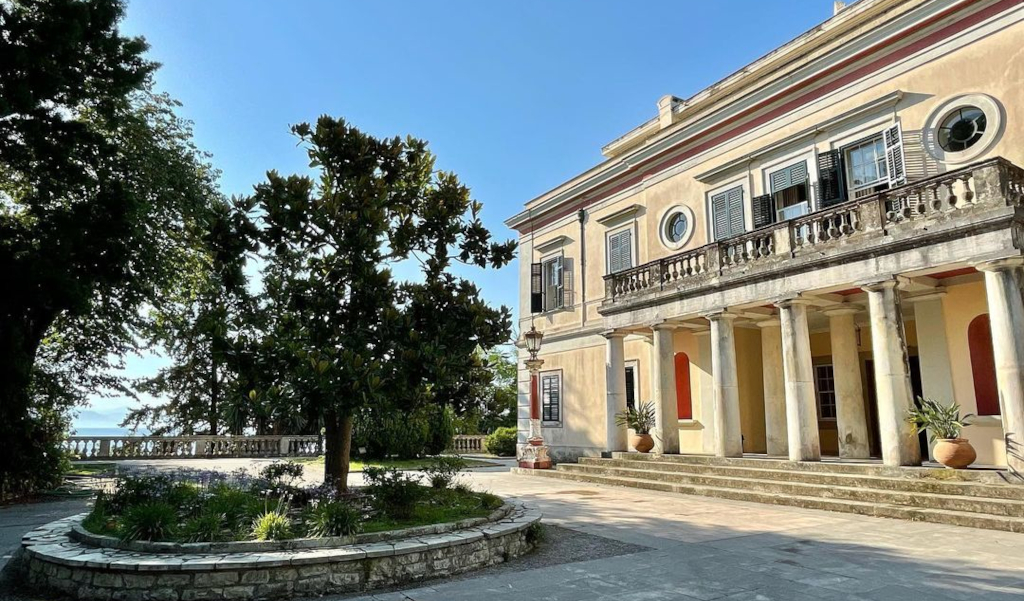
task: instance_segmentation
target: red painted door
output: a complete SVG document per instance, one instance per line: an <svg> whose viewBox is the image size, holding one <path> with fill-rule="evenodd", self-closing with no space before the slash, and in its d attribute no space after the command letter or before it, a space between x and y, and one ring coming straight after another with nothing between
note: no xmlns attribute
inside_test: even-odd
<svg viewBox="0 0 1024 601"><path fill-rule="evenodd" d="M690 381L690 364L688 356L684 353L680 352L675 354L674 359L678 419L692 419L692 405Z"/></svg>

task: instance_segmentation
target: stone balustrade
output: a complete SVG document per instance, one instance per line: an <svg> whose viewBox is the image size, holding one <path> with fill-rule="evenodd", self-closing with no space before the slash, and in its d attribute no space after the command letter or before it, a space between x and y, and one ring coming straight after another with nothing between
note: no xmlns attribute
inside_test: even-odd
<svg viewBox="0 0 1024 601"><path fill-rule="evenodd" d="M1012 209L1024 205L1024 170L1001 158L994 158L785 221L605 276L605 296L601 313L617 312L678 291L701 293L734 279L785 275L791 268L807 269L807 263L824 259L838 261L913 247L915 239L924 245L933 238L938 226L969 227L984 213L1001 212L1012 219Z"/></svg>
<svg viewBox="0 0 1024 601"><path fill-rule="evenodd" d="M485 447L486 435L456 435L453 438L450 450L456 453L482 453L486 452Z"/></svg>
<svg viewBox="0 0 1024 601"><path fill-rule="evenodd" d="M322 453L322 441L319 435L217 436L197 435L193 436L71 436L65 443L65 449L81 460L144 459L166 458L173 459L228 457L293 457L316 456Z"/></svg>

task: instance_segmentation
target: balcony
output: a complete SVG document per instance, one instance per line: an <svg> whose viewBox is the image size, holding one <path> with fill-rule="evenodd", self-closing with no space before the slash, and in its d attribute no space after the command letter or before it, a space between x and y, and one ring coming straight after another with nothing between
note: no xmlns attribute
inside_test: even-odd
<svg viewBox="0 0 1024 601"><path fill-rule="evenodd" d="M1019 234L1011 234L1011 226L1017 219L1017 209L1024 204L1024 170L1000 157L992 159L794 218L629 269L605 276L605 297L599 312L612 314L654 304L673 298L703 294L723 288L815 269L819 267L907 250L968 235L973 231L1003 229L1016 240Z"/></svg>

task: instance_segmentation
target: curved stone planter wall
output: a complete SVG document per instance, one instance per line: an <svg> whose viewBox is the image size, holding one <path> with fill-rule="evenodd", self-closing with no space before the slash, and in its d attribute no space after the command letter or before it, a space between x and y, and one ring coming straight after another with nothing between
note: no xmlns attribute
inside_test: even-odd
<svg viewBox="0 0 1024 601"><path fill-rule="evenodd" d="M482 526L438 534L409 537L391 541L329 548L292 549L241 553L147 553L89 546L70 538L71 528L82 521L85 514L53 522L24 536L22 543L24 573L29 587L56 591L80 600L181 601L216 599L271 599L302 595L356 592L456 574L499 563L530 551L536 542L533 527L540 523L541 513L517 504L504 518Z"/></svg>

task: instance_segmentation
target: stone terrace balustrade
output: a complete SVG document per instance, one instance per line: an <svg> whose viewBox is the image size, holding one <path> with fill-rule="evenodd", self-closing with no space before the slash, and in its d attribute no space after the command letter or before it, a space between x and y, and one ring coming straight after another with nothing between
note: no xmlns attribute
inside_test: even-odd
<svg viewBox="0 0 1024 601"><path fill-rule="evenodd" d="M935 236L945 228L970 227L993 215L1009 223L1017 209L1024 205L1024 170L1001 158L995 158L828 208L605 276L606 291L601 313L617 313L675 293L700 294L730 283L753 278L781 276L794 269L805 269L814 262L827 261L838 262L892 252L936 242Z"/></svg>
<svg viewBox="0 0 1024 601"><path fill-rule="evenodd" d="M293 457L316 456L322 453L322 441L318 435L266 436L75 436L68 438L64 448L82 460L133 459L170 458L175 459L225 457Z"/></svg>

